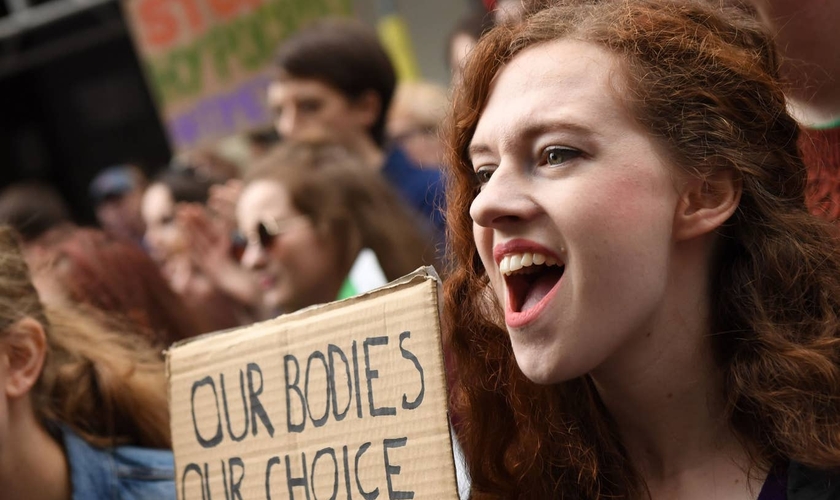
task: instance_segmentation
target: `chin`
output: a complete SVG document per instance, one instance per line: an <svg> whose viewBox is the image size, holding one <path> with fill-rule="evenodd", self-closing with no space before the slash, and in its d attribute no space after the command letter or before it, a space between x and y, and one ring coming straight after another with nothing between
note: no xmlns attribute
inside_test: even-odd
<svg viewBox="0 0 840 500"><path fill-rule="evenodd" d="M517 364L524 375L532 382L539 385L550 385L566 381L574 377L559 372L556 366L547 363L543 360L521 360L517 356Z"/></svg>
<svg viewBox="0 0 840 500"><path fill-rule="evenodd" d="M534 383L538 385L551 385L562 382L565 380L559 380L551 374L543 372L532 371L524 369L520 366L520 368L527 379Z"/></svg>
<svg viewBox="0 0 840 500"><path fill-rule="evenodd" d="M284 302L281 297L277 294L269 291L263 293L263 305L267 310L274 311L279 311L282 313L286 313L288 312L284 306Z"/></svg>
<svg viewBox="0 0 840 500"><path fill-rule="evenodd" d="M538 385L550 385L565 382L582 376L590 371L572 362L562 356L553 356L545 349L516 348L514 345L514 354L519 368L529 380Z"/></svg>

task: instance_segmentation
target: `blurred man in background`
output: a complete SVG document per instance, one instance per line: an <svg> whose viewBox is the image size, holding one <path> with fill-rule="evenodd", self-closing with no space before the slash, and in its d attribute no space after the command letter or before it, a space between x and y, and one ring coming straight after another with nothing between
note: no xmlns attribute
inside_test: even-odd
<svg viewBox="0 0 840 500"><path fill-rule="evenodd" d="M322 20L294 34L281 45L276 60L278 73L268 90L268 102L275 115L275 125L282 139L327 139L337 141L358 154L371 167L377 169L411 207L417 211L442 234L443 218L439 209L443 203L443 184L437 169L421 169L399 148L385 149L385 133L386 119L396 85L396 74L390 59L373 31L357 22L346 20Z"/></svg>
<svg viewBox="0 0 840 500"><path fill-rule="evenodd" d="M127 164L109 167L98 174L91 183L89 189L98 222L105 231L114 236L141 243L145 232L145 226L141 213L141 204L147 181L145 176L139 167Z"/></svg>
<svg viewBox="0 0 840 500"><path fill-rule="evenodd" d="M439 168L444 158L444 147L441 137L441 128L449 106L448 96L445 88L427 81L415 81L398 84L388 118L387 131L389 144L401 148L415 164L423 168Z"/></svg>

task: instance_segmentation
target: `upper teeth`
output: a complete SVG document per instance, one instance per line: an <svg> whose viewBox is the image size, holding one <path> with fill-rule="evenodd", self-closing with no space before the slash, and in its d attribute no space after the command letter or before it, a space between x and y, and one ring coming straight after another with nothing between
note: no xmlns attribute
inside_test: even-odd
<svg viewBox="0 0 840 500"><path fill-rule="evenodd" d="M533 265L541 265L554 266L558 265L557 259L538 253L531 253L528 252L519 254L511 254L504 256L499 265L500 271L506 275L508 275L525 267L529 267Z"/></svg>

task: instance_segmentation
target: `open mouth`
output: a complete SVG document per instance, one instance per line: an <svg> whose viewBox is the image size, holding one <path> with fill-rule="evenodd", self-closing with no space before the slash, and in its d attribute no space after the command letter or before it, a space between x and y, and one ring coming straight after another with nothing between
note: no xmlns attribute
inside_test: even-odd
<svg viewBox="0 0 840 500"><path fill-rule="evenodd" d="M565 265L552 258L537 253L507 254L499 264L500 271L504 274L508 292L509 307L513 313L523 313L533 308L543 300L558 284L564 273Z"/></svg>

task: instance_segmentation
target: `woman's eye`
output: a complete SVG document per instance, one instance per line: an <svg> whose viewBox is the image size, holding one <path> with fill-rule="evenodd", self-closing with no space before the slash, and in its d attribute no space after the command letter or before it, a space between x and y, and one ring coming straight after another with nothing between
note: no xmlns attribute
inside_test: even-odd
<svg viewBox="0 0 840 500"><path fill-rule="evenodd" d="M479 185L483 185L489 182L494 170L492 167L481 167L476 171L475 175Z"/></svg>
<svg viewBox="0 0 840 500"><path fill-rule="evenodd" d="M323 103L322 101L315 99L305 99L298 102L299 112L307 114L312 114L316 113L321 110Z"/></svg>
<svg viewBox="0 0 840 500"><path fill-rule="evenodd" d="M558 166L581 155L581 152L572 148L560 147L552 147L546 148L543 152L541 164L545 164L551 166Z"/></svg>

